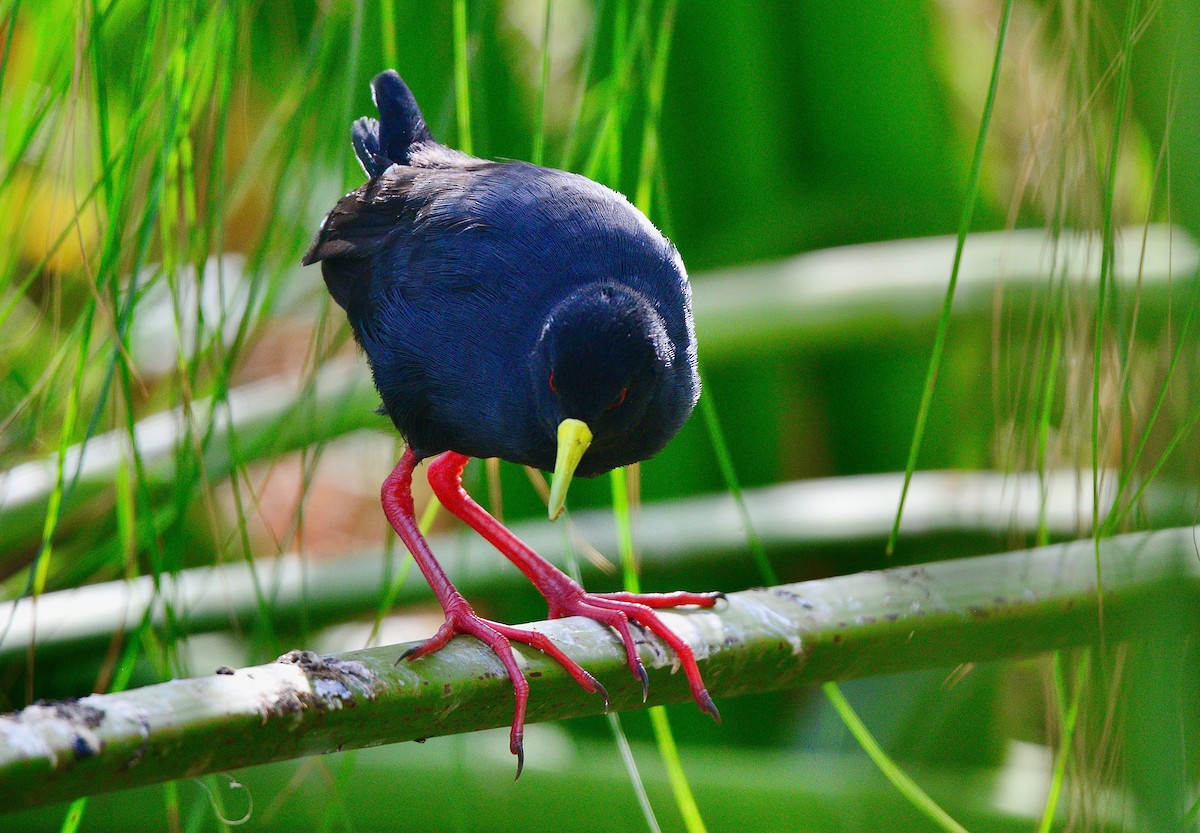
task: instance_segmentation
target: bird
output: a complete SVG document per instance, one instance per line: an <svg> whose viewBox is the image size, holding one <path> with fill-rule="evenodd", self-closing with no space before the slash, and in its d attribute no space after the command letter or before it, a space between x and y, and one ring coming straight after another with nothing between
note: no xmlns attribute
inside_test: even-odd
<svg viewBox="0 0 1200 833"><path fill-rule="evenodd" d="M562 514L572 477L592 477L654 456L681 429L701 395L688 275L676 247L623 195L583 176L519 161L487 161L436 142L411 91L395 70L385 70L370 83L379 118L361 117L351 125L352 147L369 180L342 198L326 216L302 264L318 263L332 299L343 308L388 416L406 443L401 458L380 489L384 512L440 601L447 620L430 639L406 651L397 662L425 657L459 634L473 635L489 647L504 665L516 693L510 740L519 778L524 762L523 733L529 686L513 654L512 642L529 645L556 660L584 690L609 698L600 682L541 633L482 619L453 585L418 529L411 489L415 466L429 458L427 477L437 499L514 563L547 599L549 617L586 616L615 630L646 699L649 684L630 625L658 635L675 651L699 707L719 721L719 712L704 684L693 651L654 611L665 607L715 605L722 593L592 593L528 547L470 497L462 486L462 471L470 458L496 458L553 472L548 508L551 522Z"/></svg>

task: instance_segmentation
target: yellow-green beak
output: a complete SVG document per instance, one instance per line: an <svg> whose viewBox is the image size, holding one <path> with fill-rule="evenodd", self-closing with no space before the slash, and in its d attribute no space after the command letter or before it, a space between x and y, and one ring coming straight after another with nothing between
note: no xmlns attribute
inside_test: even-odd
<svg viewBox="0 0 1200 833"><path fill-rule="evenodd" d="M563 420L558 427L557 440L557 456L548 505L549 517L551 521L556 520L564 511L566 494L573 475L582 457L592 441L593 435L587 424L580 420L569 418Z"/></svg>

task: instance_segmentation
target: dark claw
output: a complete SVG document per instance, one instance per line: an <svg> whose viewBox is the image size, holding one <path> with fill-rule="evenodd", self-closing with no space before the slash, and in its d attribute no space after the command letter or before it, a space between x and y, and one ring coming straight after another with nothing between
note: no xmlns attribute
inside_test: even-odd
<svg viewBox="0 0 1200 833"><path fill-rule="evenodd" d="M604 686L597 680L593 680L598 692L601 694L604 700L605 707L604 710L606 714L609 711L610 701L608 693Z"/></svg>
<svg viewBox="0 0 1200 833"><path fill-rule="evenodd" d="M649 683L648 674L644 666L639 662L634 670L635 674L641 681L643 692L643 704L647 701L649 689Z"/></svg>
<svg viewBox="0 0 1200 833"><path fill-rule="evenodd" d="M697 702L700 709L712 716L719 725L722 721L719 711L711 697L706 690L702 692L701 696L697 697Z"/></svg>
<svg viewBox="0 0 1200 833"><path fill-rule="evenodd" d="M523 743L519 743L515 751L518 760L518 764L514 781L518 780L522 774L524 763L524 754Z"/></svg>
<svg viewBox="0 0 1200 833"><path fill-rule="evenodd" d="M408 658L417 651L420 646L418 645L409 648L402 652L393 665L397 666Z"/></svg>

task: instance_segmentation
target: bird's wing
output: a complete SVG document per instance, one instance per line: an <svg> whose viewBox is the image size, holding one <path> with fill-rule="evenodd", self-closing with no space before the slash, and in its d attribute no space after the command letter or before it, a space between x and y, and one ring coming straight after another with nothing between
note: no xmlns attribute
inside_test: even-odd
<svg viewBox="0 0 1200 833"><path fill-rule="evenodd" d="M419 200L412 200L414 185L420 172L416 169L393 165L382 175L372 179L340 200L324 219L316 238L303 259L303 265L345 258L369 260L385 246L392 235L411 223L420 207Z"/></svg>
<svg viewBox="0 0 1200 833"><path fill-rule="evenodd" d="M469 193L472 185L499 164L459 155L448 159L453 165L424 167L393 165L341 199L325 218L315 240L303 259L303 265L340 258L370 259L388 245L395 234L412 231L415 224L454 225L456 210L462 207L456 200Z"/></svg>
<svg viewBox="0 0 1200 833"><path fill-rule="evenodd" d="M341 199L324 219L315 239L302 261L304 266L322 261L322 273L328 288L337 303L347 310L365 296L371 283L371 265L376 255L397 235L410 228L420 208L421 200L412 198L418 170L402 166L392 166L381 175L373 178Z"/></svg>
<svg viewBox="0 0 1200 833"><path fill-rule="evenodd" d="M418 276L398 267L400 261L393 261L389 270L371 270L376 256L389 249L394 257L404 251L411 258L419 248L427 257L440 247L452 247L451 235L477 223L463 210L463 201L469 203L472 184L495 163L468 158L456 159L453 167L434 168L394 165L341 199L324 220L314 242L303 259L304 266L321 261L323 274L333 298L344 308L374 280L387 283L400 280L410 285ZM421 275L436 274L443 287L465 279L474 271L455 269L460 259L455 252L439 252L447 260L437 270L416 270Z"/></svg>

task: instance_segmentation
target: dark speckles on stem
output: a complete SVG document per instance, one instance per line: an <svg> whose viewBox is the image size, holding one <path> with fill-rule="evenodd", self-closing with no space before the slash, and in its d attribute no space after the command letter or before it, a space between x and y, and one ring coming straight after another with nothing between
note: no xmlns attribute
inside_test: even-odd
<svg viewBox="0 0 1200 833"><path fill-rule="evenodd" d="M307 706L316 705L314 696L308 692L301 692L289 687L272 694L262 712L262 722L264 726L270 719L283 717L287 715L299 715Z"/></svg>
<svg viewBox="0 0 1200 833"><path fill-rule="evenodd" d="M985 608L977 606L970 606L966 609L972 617L981 619L990 617L990 612Z"/></svg>
<svg viewBox="0 0 1200 833"><path fill-rule="evenodd" d="M74 759L78 761L93 757L102 751L103 743L94 731L100 727L106 716L105 711L89 704L80 702L76 697L54 701L39 700L34 705L53 711L55 718L66 723L71 735L71 748Z"/></svg>
<svg viewBox="0 0 1200 833"><path fill-rule="evenodd" d="M781 587L776 587L771 589L772 595L798 605L807 610L813 610L813 603L798 593Z"/></svg>
<svg viewBox="0 0 1200 833"><path fill-rule="evenodd" d="M996 605L1004 605L1007 603L1007 599L1003 596L996 596L993 600Z"/></svg>
<svg viewBox="0 0 1200 833"><path fill-rule="evenodd" d="M840 644L842 641L842 635L837 633L832 635L832 640L831 640L833 644Z"/></svg>
<svg viewBox="0 0 1200 833"><path fill-rule="evenodd" d="M81 725L89 729L95 729L99 727L105 716L104 711L88 704L81 703L76 697L57 701L38 701L38 705L53 708L56 716L64 720Z"/></svg>
<svg viewBox="0 0 1200 833"><path fill-rule="evenodd" d="M451 694L453 689L451 684L447 683L443 685L443 696L448 698Z"/></svg>
<svg viewBox="0 0 1200 833"><path fill-rule="evenodd" d="M72 750L76 761L83 760L93 757L99 753L100 749L88 738L82 735L75 735L72 740Z"/></svg>
<svg viewBox="0 0 1200 833"><path fill-rule="evenodd" d="M319 708L337 709L356 705L356 696L362 696L369 700L375 699L375 674L361 662L341 659L335 656L323 656L311 651L292 651L278 658L277 662L294 664L300 667L308 679L312 688L312 695L298 693L296 698L300 707L314 705Z"/></svg>

